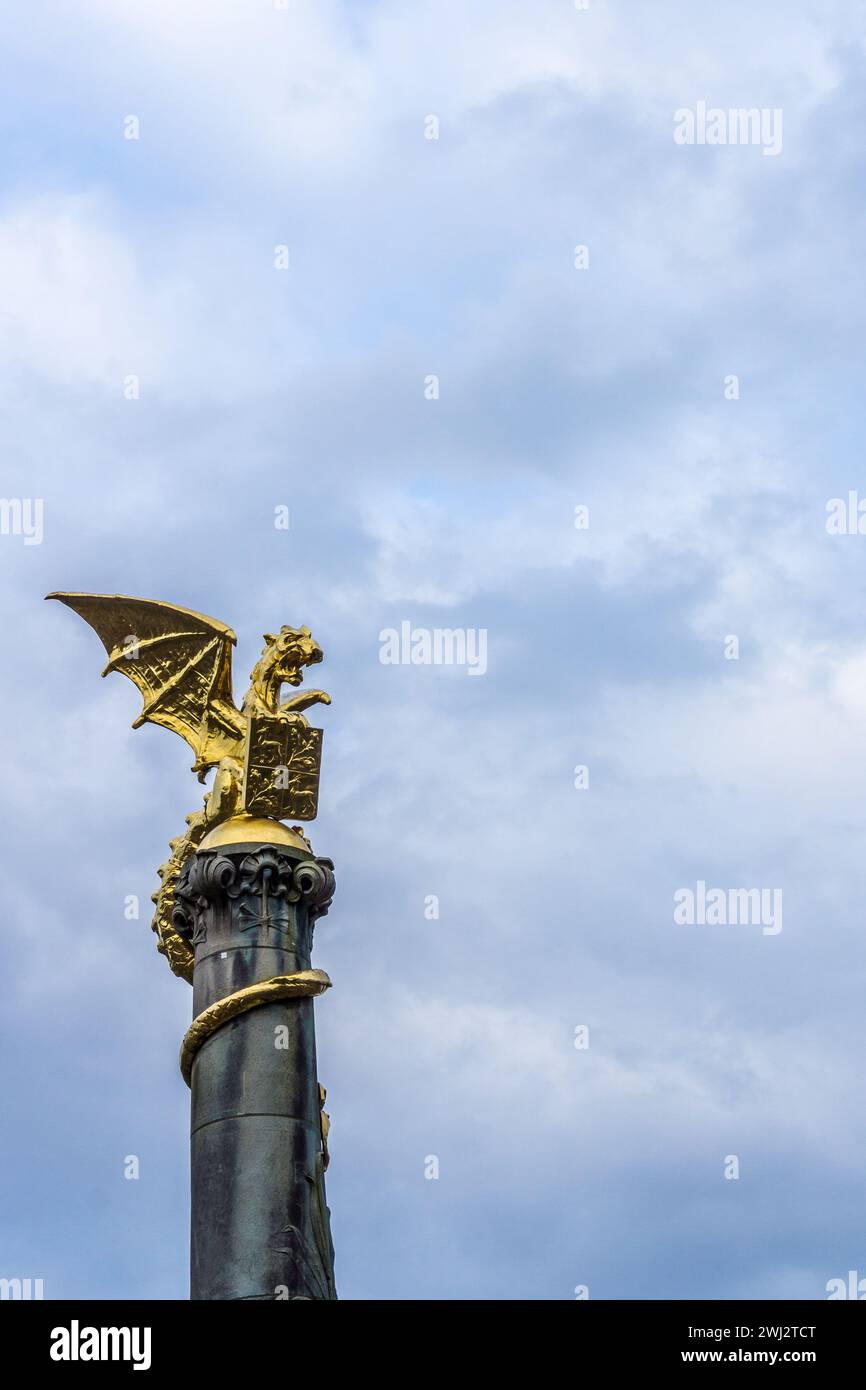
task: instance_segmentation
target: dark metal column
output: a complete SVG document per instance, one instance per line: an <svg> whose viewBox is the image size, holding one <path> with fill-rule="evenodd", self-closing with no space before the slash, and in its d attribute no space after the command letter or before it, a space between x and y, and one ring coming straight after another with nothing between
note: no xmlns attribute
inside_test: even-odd
<svg viewBox="0 0 866 1390"><path fill-rule="evenodd" d="M327 1156L316 1064L313 996L328 988L327 976L310 968L314 920L328 911L334 887L332 864L292 845L258 843L198 850L185 865L176 889L175 925L195 949L193 1024L184 1042L180 1064L191 1085L191 1299L196 1300L334 1299L333 1250L323 1182Z"/></svg>

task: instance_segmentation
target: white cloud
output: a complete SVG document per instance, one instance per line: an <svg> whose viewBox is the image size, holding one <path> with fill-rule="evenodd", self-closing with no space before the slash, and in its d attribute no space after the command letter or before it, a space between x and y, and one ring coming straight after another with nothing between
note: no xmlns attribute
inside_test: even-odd
<svg viewBox="0 0 866 1390"><path fill-rule="evenodd" d="M152 1160L181 1151L184 1104L172 1056L190 1004L153 949L145 902L167 840L199 797L183 746L155 730L130 733L136 692L98 684L99 644L37 596L61 586L128 590L208 610L238 626L237 694L267 623L306 621L326 637L327 739L317 848L336 857L339 891L316 948L336 987L319 1012L320 1049L333 1107L338 1255L363 1294L392 1267L413 1293L453 1292L461 1265L471 1292L522 1293L567 1294L577 1251L620 1292L684 1292L668 1254L673 1212L697 1293L803 1287L841 1210L825 1197L828 1165L856 1196L857 1084L865 672L859 539L825 536L823 502L861 468L848 349L862 338L861 255L849 203L857 171L845 45L861 46L864 26L853 5L732 5L697 16L686 4L440 3L358 5L92 2L50 7L10 36L14 75L49 102L23 114L33 177L11 165L0 225L6 493L38 486L46 501L46 543L33 554L2 538L7 847L15 864L5 948L23 1041L7 1127L32 1251L42 1211L53 1228L40 1241L80 1276L80 1252L62 1244L70 1189L86 1210L108 1211L104 1188L88 1186L121 1143L111 1117L154 1114ZM675 932L672 888L703 866L721 882L785 880L785 930L777 940ZM491 669L482 682L377 663L377 633L419 605L428 624L487 626ZM674 147L672 109L697 98L785 106L784 159ZM768 1189L809 1189L810 1257L793 1263L764 1218ZM162 1248L118 1279L122 1290L160 1289L166 1249L183 1250L186 1216L170 1175L171 1231L141 1202ZM732 1219L718 1156L739 1142L763 1172ZM455 1160L438 1209L411 1176L433 1133ZM41 1148L39 1172L20 1158L46 1112L80 1148L80 1167ZM40 1006L67 1001L65 1045L41 1035ZM131 1058L153 1105L123 1102ZM588 238L593 266L583 279L571 267L571 246ZM273 503L291 505L292 529L273 545ZM594 1032L589 1054L574 1052L571 1029L586 1018ZM112 1259L117 1229L98 1230L94 1262ZM425 372L442 372L442 401L422 402ZM736 1240L739 1268L718 1272L710 1259ZM143 379L138 406L119 400L126 372ZM141 892L143 920L122 923L119 904ZM724 373L741 373L741 401L722 401ZM292 269L280 280L269 258L285 239ZM142 141L122 141L126 113L141 115ZM441 141L423 141L423 116L442 115ZM723 661L725 633L740 634L741 662ZM591 791L573 790L575 762L590 764ZM420 903L439 893L443 918L426 924ZM590 505L590 531L573 529L576 504ZM371 1271L368 1219L382 1254Z"/></svg>

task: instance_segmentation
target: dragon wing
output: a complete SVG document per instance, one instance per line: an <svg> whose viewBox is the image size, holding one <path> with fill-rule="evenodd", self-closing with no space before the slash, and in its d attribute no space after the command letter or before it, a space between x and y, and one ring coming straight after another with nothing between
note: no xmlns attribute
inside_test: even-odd
<svg viewBox="0 0 866 1390"><path fill-rule="evenodd" d="M143 696L144 706L132 728L149 721L170 729L188 741L196 756L195 771L201 771L225 756L243 757L245 721L233 702L231 664L236 634L224 624L196 612L167 603L123 596L57 592L46 595L73 609L95 630L110 657L102 675L117 670L133 681Z"/></svg>

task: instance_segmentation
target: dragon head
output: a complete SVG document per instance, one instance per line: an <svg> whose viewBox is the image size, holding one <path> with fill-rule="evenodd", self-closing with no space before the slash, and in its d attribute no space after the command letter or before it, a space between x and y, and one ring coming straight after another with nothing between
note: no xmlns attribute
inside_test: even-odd
<svg viewBox="0 0 866 1390"><path fill-rule="evenodd" d="M303 667L319 663L323 660L323 651L313 637L308 627L294 628L283 624L278 634L264 634L264 641L268 644L258 666L271 688L279 684L300 685L303 680Z"/></svg>

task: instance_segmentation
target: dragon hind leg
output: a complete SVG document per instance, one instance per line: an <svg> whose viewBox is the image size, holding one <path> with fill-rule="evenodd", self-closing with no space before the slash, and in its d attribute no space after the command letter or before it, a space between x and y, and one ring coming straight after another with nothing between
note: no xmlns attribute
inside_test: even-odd
<svg viewBox="0 0 866 1390"><path fill-rule="evenodd" d="M198 848L208 831L237 812L242 804L242 768L236 759L226 757L220 761L211 791L205 799L203 809L186 816L187 829L184 834L170 842L171 857L157 870L162 884L152 899L156 906L152 926L157 935L157 948L166 957L173 972L191 983L195 956L189 944L173 925L172 916L175 900L175 883L186 861Z"/></svg>

